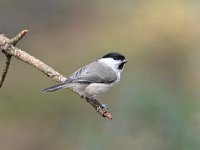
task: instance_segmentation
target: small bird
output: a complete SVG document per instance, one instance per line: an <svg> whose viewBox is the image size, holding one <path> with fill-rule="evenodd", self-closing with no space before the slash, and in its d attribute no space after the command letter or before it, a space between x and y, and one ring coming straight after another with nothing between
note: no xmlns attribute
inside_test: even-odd
<svg viewBox="0 0 200 150"><path fill-rule="evenodd" d="M77 93L83 98L92 100L97 98L96 97L99 95L106 92L117 83L120 81L120 76L123 70L124 64L128 62L125 58L125 56L119 53L115 52L112 52L105 55L101 58L79 69L72 74L62 83L42 90L44 92L52 92L60 89L67 88ZM107 104L102 104L101 108L98 108L97 111L102 108L107 108Z"/></svg>

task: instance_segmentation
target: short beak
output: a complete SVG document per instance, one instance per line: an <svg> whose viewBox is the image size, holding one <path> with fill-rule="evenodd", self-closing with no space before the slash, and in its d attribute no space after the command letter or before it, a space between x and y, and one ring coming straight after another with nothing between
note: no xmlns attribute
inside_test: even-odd
<svg viewBox="0 0 200 150"><path fill-rule="evenodd" d="M124 64L128 62L129 61L125 59L124 61L123 59L123 62Z"/></svg>

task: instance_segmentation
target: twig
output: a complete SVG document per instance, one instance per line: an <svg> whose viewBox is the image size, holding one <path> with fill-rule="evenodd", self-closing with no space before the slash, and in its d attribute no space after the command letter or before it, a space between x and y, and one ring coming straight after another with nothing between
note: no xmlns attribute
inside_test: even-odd
<svg viewBox="0 0 200 150"><path fill-rule="evenodd" d="M9 66L11 58L11 55L9 55L5 54L5 63L4 68L2 74L0 78L0 88L1 88L5 79Z"/></svg>
<svg viewBox="0 0 200 150"><path fill-rule="evenodd" d="M13 46L17 46L16 45L18 42L20 40L25 36L28 31L29 30L22 30L18 35L10 40L10 42Z"/></svg>
<svg viewBox="0 0 200 150"><path fill-rule="evenodd" d="M10 39L2 35L0 35L0 49L7 55L11 57L12 56L14 56L24 62L29 64L33 66L42 72L55 81L59 83L61 83L65 81L66 79L65 77L47 65L43 62L36 58L32 56L26 52L16 47L15 46L19 40L23 38L24 35L28 32L27 30L23 30L15 37L10 40ZM98 111L98 113L104 117L107 117L108 119L112 119L112 117L110 113L109 113L107 109L103 108ZM96 100L88 100L87 98L87 102L91 104L95 109L96 110L102 106L101 103ZM4 78L5 80L5 77Z"/></svg>

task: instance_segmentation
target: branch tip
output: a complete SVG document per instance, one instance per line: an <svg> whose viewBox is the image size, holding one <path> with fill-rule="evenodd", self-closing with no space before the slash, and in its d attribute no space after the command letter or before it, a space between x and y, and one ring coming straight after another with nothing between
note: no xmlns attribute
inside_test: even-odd
<svg viewBox="0 0 200 150"><path fill-rule="evenodd" d="M104 112L102 116L108 118L110 120L112 120L112 115L108 112Z"/></svg>
<svg viewBox="0 0 200 150"><path fill-rule="evenodd" d="M14 45L15 46L19 41L20 40L25 36L28 31L29 30L22 30L19 34L10 40L10 43Z"/></svg>
<svg viewBox="0 0 200 150"><path fill-rule="evenodd" d="M19 33L19 37L20 39L23 38L23 35L24 37L27 32L28 34L28 30L26 29L24 30L23 30Z"/></svg>

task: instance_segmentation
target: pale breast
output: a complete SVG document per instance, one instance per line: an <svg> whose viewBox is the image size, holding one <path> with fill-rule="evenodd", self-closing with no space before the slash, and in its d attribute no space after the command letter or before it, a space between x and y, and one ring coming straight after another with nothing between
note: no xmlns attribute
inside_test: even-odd
<svg viewBox="0 0 200 150"><path fill-rule="evenodd" d="M106 92L116 84L118 82L115 82L111 84L94 83L90 84L86 87L85 94L83 94L87 97L92 98L96 98L97 96L102 94Z"/></svg>

